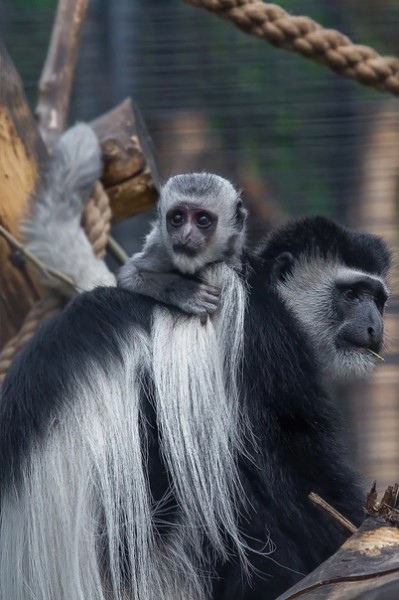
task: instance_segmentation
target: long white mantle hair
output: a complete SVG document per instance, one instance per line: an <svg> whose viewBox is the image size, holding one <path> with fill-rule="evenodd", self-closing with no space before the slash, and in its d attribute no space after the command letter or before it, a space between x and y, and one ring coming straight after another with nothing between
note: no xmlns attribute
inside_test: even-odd
<svg viewBox="0 0 399 600"><path fill-rule="evenodd" d="M155 308L151 335L136 325L119 340L123 360L105 370L89 357L86 370L58 400L63 402L62 415L49 426L46 439L32 449L24 464L21 484L18 489L10 488L2 499L0 530L0 599L6 600L203 600L208 597L212 559L228 555L227 541L245 563L245 548L237 524L237 492L242 498L236 466L237 453L242 451L243 437L238 396L238 383L242 354L246 291L239 275L223 263L208 269L207 279L222 289L220 310L203 325L198 318L175 314L160 306ZM146 372L152 375L155 392L155 407L160 434L161 451L171 477L173 494L179 506L179 517L170 526L170 533L160 536L154 523L162 517L162 502L154 506L149 488L145 459L148 449L145 431L147 426L142 408L142 392Z"/></svg>

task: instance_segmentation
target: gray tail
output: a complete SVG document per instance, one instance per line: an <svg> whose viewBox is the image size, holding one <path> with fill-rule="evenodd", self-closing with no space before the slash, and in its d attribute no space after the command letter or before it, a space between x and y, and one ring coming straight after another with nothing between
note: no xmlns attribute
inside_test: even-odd
<svg viewBox="0 0 399 600"><path fill-rule="evenodd" d="M104 263L96 258L80 224L82 212L96 181L100 176L102 171L101 149L97 137L90 126L82 123L76 125L63 134L55 148L40 188L32 199L31 212L22 227L28 249L46 265L63 272L73 280L78 290L85 290L99 284L114 285L114 278ZM54 278L50 279L44 278L43 283L67 295L71 293L64 285Z"/></svg>

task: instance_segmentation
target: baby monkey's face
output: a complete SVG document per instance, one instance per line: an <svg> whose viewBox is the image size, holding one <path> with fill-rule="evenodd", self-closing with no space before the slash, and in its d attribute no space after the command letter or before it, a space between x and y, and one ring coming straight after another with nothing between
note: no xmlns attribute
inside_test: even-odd
<svg viewBox="0 0 399 600"><path fill-rule="evenodd" d="M198 255L203 251L209 248L210 243L217 229L218 217L216 214L198 205L181 203L175 206L167 212L166 219L167 232L169 236L174 253L194 257Z"/></svg>

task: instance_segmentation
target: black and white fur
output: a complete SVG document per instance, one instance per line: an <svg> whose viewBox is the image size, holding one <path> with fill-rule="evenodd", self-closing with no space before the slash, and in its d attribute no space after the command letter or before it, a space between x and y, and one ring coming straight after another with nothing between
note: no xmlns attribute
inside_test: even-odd
<svg viewBox="0 0 399 600"><path fill-rule="evenodd" d="M325 320L335 341L341 323L334 323L336 272L352 277L359 272L384 286L390 259L385 244L375 236L355 233L321 218L299 221L275 231L257 254L243 257L244 281L228 265L214 265L207 276L222 289L220 310L206 324L123 289L103 287L75 298L63 313L44 326L13 364L3 384L0 408L0 598L18 600L160 600L263 600L275 597L335 551L348 534L307 501L310 490L321 495L356 524L361 520L363 499L356 478L346 462L339 436L339 419L327 396L324 356L311 327ZM304 299L296 311L287 289L300 287L306 261L317 261L320 275L330 289L317 296L310 288L315 319L304 319ZM352 349L354 373L359 374L359 348L354 344L342 358L346 366ZM342 376L337 343L331 342L337 351L336 375ZM371 356L366 369L371 370L376 361Z"/></svg>
<svg viewBox="0 0 399 600"><path fill-rule="evenodd" d="M252 507L249 517L243 519L240 525L250 538L272 542L275 551L269 557L248 553L256 571L249 583L237 562L227 562L221 569L221 579L214 585L213 598L219 600L239 599L252 600L267 600L275 598L337 550L348 534L308 502L308 493L315 491L357 525L362 520L364 500L357 478L347 464L340 434L340 417L328 397L328 383L369 376L379 361L366 350L370 345L379 352L383 343L382 331L375 324L382 325L382 316L387 293L386 282L391 260L386 244L376 236L355 232L320 217L299 220L273 231L255 256L248 257L248 283L250 290L245 327L243 382L248 395L245 407L255 441L253 461L239 456L239 470ZM357 291L357 299L351 297L343 309L342 300L348 290ZM378 337L370 336L368 329L374 326ZM262 543L253 543L255 552L262 549ZM347 334L343 345L343 330Z"/></svg>
<svg viewBox="0 0 399 600"><path fill-rule="evenodd" d="M247 212L244 208L239 194L230 182L217 175L206 173L190 173L171 177L162 188L158 208L158 218L147 237L142 251L132 256L120 270L118 276L118 286L151 297L158 301L175 306L189 314L204 315L214 313L218 306L220 290L203 279L201 275L205 267L216 262L221 262L234 267L240 267L245 237L245 221Z"/></svg>
<svg viewBox="0 0 399 600"><path fill-rule="evenodd" d="M324 376L328 380L341 382L366 376L375 368L376 358L369 350L379 353L383 346L383 310L389 294L386 281L390 262L389 253L381 241L367 234L354 234L350 246L346 247L348 231L339 229L327 219L303 220L300 225L294 224L283 229L283 233L277 232L271 235L266 250L262 254L275 263L276 288L284 303L305 328L315 348ZM279 249L290 248L277 255Z"/></svg>
<svg viewBox="0 0 399 600"><path fill-rule="evenodd" d="M26 239L26 247L47 266L55 268L70 277L78 291L87 291L98 285L115 285L115 278L104 262L96 257L81 225L82 212L96 181L101 175L102 169L101 150L99 142L92 128L88 124L80 123L67 130L60 138L55 147L38 190L31 201L31 212L22 227L22 231ZM56 290L67 297L74 292L60 280L54 277L43 277L43 284Z"/></svg>

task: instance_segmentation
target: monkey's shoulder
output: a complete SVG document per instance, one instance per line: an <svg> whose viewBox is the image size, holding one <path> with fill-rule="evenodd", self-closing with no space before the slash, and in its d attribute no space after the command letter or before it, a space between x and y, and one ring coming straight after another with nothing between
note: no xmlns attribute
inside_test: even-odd
<svg viewBox="0 0 399 600"><path fill-rule="evenodd" d="M63 311L43 324L10 366L2 387L2 396L7 399L10 389L15 397L20 391L25 396L29 393L34 396L36 390L35 383L53 388L66 386L73 379L94 363L106 368L108 363L116 359L124 360L121 356L121 341L125 340L134 345L135 337L133 332L149 331L154 302L150 299L116 287L100 287L91 291L80 294L71 301Z"/></svg>
<svg viewBox="0 0 399 600"><path fill-rule="evenodd" d="M12 363L4 380L1 390L0 415L0 486L11 477L19 477L23 457L31 444L45 439L50 426L55 426L66 402L79 401L83 388L96 389L96 373L101 372L109 379L115 378L115 368L124 364L123 339L134 352L135 340L139 349L142 342L142 332L149 329L153 304L150 300L127 291L112 287L103 287L79 295L59 314L48 320L38 331Z"/></svg>

